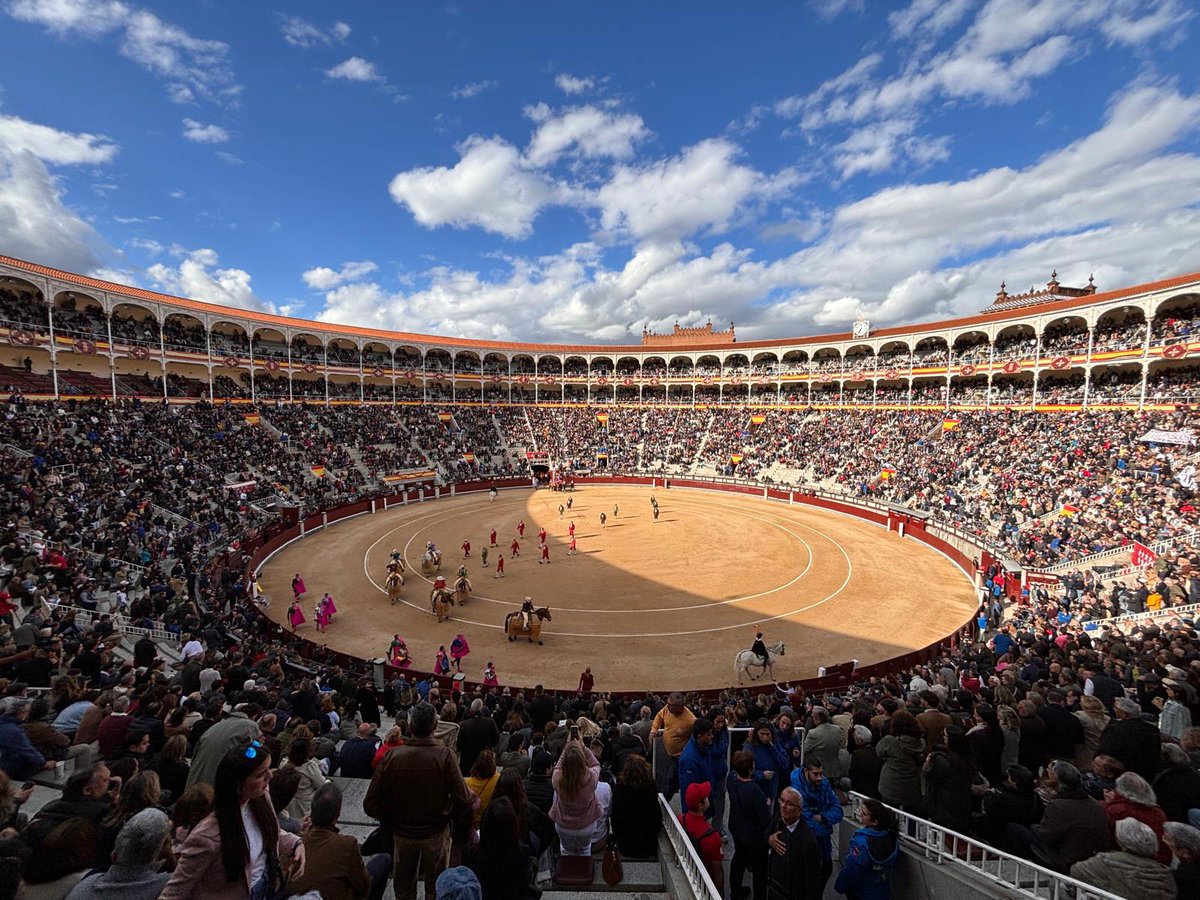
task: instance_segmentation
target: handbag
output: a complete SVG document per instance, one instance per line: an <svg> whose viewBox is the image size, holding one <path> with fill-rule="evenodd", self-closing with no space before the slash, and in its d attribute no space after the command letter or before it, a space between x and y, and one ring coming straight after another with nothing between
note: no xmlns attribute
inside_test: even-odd
<svg viewBox="0 0 1200 900"><path fill-rule="evenodd" d="M611 886L619 884L623 879L623 867L620 853L610 827L607 838L605 852L602 865L602 876L605 883Z"/></svg>

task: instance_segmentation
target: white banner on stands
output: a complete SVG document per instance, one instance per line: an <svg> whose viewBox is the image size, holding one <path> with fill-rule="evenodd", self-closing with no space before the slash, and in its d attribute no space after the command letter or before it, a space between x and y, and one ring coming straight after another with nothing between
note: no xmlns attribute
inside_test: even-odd
<svg viewBox="0 0 1200 900"><path fill-rule="evenodd" d="M1150 442L1164 444L1189 445L1195 443L1196 438L1191 430L1168 431L1159 429L1152 429L1139 439L1143 442Z"/></svg>

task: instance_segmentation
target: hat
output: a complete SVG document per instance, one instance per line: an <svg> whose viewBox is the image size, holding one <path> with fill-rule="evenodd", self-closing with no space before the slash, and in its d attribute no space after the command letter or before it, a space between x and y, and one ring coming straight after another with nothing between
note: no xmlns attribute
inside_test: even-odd
<svg viewBox="0 0 1200 900"><path fill-rule="evenodd" d="M1167 666L1166 671L1170 677L1179 680L1185 680L1189 677L1187 671L1180 667L1176 666Z"/></svg>
<svg viewBox="0 0 1200 900"><path fill-rule="evenodd" d="M472 870L464 866L457 866L444 870L437 878L435 884L436 900L482 900L482 890L479 880Z"/></svg>
<svg viewBox="0 0 1200 900"><path fill-rule="evenodd" d="M706 800L710 797L712 789L710 782L699 782L690 784L687 789L685 799L689 809L695 809L699 806L701 802Z"/></svg>

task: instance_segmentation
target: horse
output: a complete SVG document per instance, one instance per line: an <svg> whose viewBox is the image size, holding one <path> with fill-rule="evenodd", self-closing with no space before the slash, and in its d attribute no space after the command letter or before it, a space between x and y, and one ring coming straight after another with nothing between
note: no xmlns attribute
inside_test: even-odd
<svg viewBox="0 0 1200 900"><path fill-rule="evenodd" d="M459 576L453 584L454 592L454 600L459 605L464 605L471 593L472 587L470 580L465 576Z"/></svg>
<svg viewBox="0 0 1200 900"><path fill-rule="evenodd" d="M400 580L402 586L404 583L403 573L407 570L403 560L394 557L387 565L387 572L398 576Z"/></svg>
<svg viewBox="0 0 1200 900"><path fill-rule="evenodd" d="M427 549L421 558L421 569L423 574L427 576L432 574L436 571L440 571L442 559L441 551L434 549Z"/></svg>
<svg viewBox="0 0 1200 900"><path fill-rule="evenodd" d="M391 603L394 605L401 596L401 588L404 583L403 579L398 571L393 571L387 578L385 582L385 587Z"/></svg>
<svg viewBox="0 0 1200 900"><path fill-rule="evenodd" d="M444 589L435 589L430 596L431 611L437 618L439 624L450 617L449 609L454 605L454 600L452 592Z"/></svg>
<svg viewBox="0 0 1200 900"><path fill-rule="evenodd" d="M505 632L510 643L518 637L525 636L531 644L535 639L539 645L543 644L541 637L541 621L553 621L548 607L541 607L534 610L528 629L521 627L521 612L513 612L506 615L504 624Z"/></svg>
<svg viewBox="0 0 1200 900"><path fill-rule="evenodd" d="M761 658L751 650L744 650L738 653L735 658L735 673L738 679L738 684L742 684L742 675L748 675L752 681L764 674L768 674L774 682L773 665L776 658L785 655L785 644L781 641L767 647L768 660L765 665L761 662ZM757 667L763 670L758 677L753 675L748 670L753 667Z"/></svg>

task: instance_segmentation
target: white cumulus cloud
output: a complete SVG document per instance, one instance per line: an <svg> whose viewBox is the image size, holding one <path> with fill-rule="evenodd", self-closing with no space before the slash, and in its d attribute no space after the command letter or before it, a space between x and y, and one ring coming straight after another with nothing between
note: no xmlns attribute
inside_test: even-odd
<svg viewBox="0 0 1200 900"><path fill-rule="evenodd" d="M567 73L559 73L555 79L555 84L560 90L569 95L577 95L594 89L596 83L594 79L589 77L577 77Z"/></svg>
<svg viewBox="0 0 1200 900"><path fill-rule="evenodd" d="M304 49L308 49L319 46L328 46L336 42L343 42L351 32L351 28L347 23L339 21L326 30L298 16L284 16L281 23L281 34L287 44Z"/></svg>
<svg viewBox="0 0 1200 900"><path fill-rule="evenodd" d="M540 105L527 110L527 115L540 124L532 138L526 154L528 161L535 166L543 166L553 162L563 153L573 149L582 157L624 159L633 155L635 144L650 134L640 116L632 113L620 113L602 109L590 105L568 109L557 115L552 115L547 107Z"/></svg>
<svg viewBox="0 0 1200 900"><path fill-rule="evenodd" d="M380 83L385 81L384 77L379 71L375 64L360 57L351 57L331 68L325 70L326 76L333 79L357 82L371 82Z"/></svg>
<svg viewBox="0 0 1200 900"><path fill-rule="evenodd" d="M184 128L183 135L186 140L197 143L204 143L215 144L228 142L230 138L228 131L223 127L213 124L205 124L190 118L184 118L183 123Z"/></svg>
<svg viewBox="0 0 1200 900"><path fill-rule="evenodd" d="M309 269L302 273L302 278L309 287L318 290L329 290L344 283L358 281L362 279L367 275L377 271L378 267L372 260L344 262L340 270L335 270L328 267L316 267Z"/></svg>
<svg viewBox="0 0 1200 900"><path fill-rule="evenodd" d="M274 312L276 307L254 295L250 273L240 268L220 268L218 254L208 247L189 251L182 251L186 254L177 267L158 263L147 268L146 274L159 289L172 294L214 304L260 312Z"/></svg>

